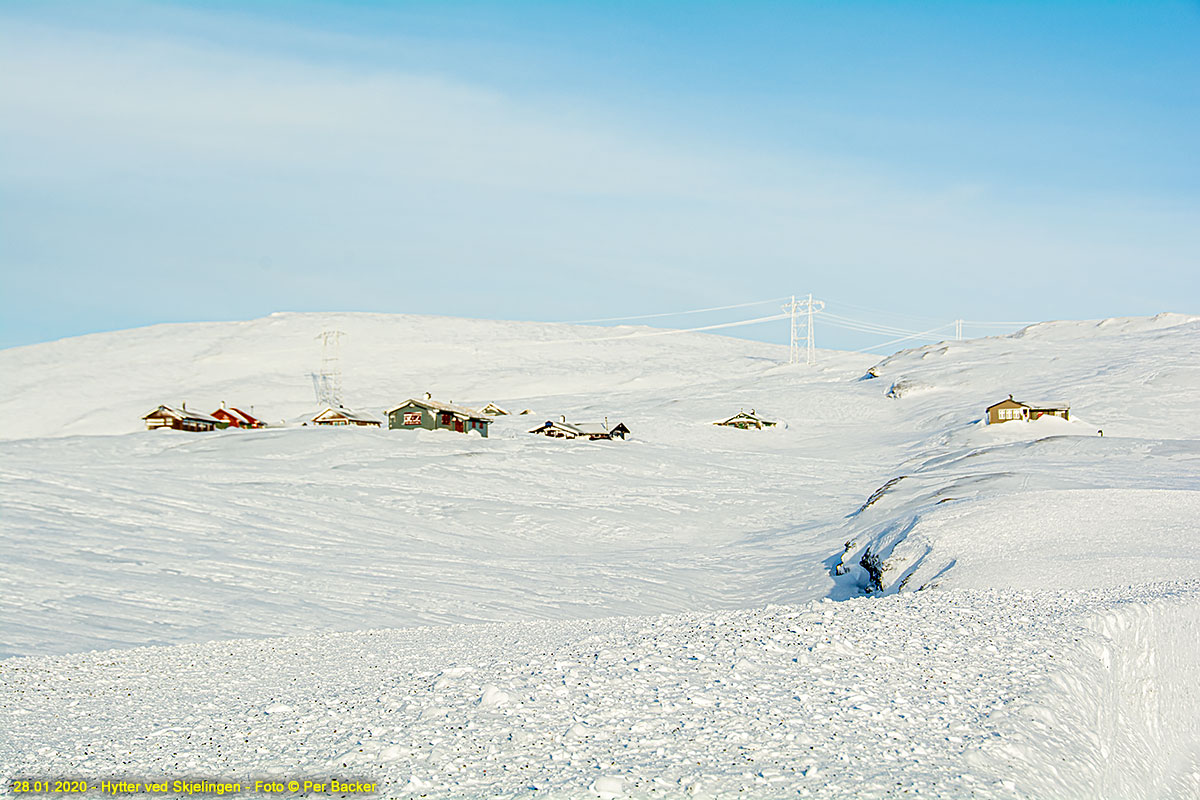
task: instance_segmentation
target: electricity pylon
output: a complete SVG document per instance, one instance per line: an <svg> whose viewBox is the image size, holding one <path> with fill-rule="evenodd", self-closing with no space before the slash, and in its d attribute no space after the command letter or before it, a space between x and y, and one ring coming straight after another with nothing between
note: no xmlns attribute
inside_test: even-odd
<svg viewBox="0 0 1200 800"><path fill-rule="evenodd" d="M789 304L783 306L783 310L791 314L791 332L789 356L789 363L795 364L799 362L800 349L799 344L802 338L806 343L805 364L810 365L815 364L814 313L821 310L825 307L825 302L818 300L814 300L811 292L805 300L797 301L793 294ZM797 313L802 310L806 312L807 318L806 335L801 337L799 333L799 319Z"/></svg>
<svg viewBox="0 0 1200 800"><path fill-rule="evenodd" d="M322 357L320 374L313 374L314 384L318 404L335 408L342 407L342 376L340 364L340 339L347 334L339 330L325 330L315 338L322 341Z"/></svg>

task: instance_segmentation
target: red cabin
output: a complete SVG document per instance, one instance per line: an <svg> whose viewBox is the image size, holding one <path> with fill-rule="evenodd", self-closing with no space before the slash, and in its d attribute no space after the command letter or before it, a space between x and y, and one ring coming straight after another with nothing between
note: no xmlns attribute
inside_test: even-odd
<svg viewBox="0 0 1200 800"><path fill-rule="evenodd" d="M264 428L265 424L251 415L239 409L231 407L227 409L222 403L222 407L212 413L211 416L223 422L227 422L229 427L246 428Z"/></svg>

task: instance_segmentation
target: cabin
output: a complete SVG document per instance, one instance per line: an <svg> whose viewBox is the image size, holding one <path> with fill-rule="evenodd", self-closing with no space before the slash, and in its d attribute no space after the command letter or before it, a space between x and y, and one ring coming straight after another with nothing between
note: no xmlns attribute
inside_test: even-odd
<svg viewBox="0 0 1200 800"><path fill-rule="evenodd" d="M316 425L327 426L345 426L350 425L364 427L381 427L381 421L368 414L353 411L344 407L328 407L318 414L311 418L311 422Z"/></svg>
<svg viewBox="0 0 1200 800"><path fill-rule="evenodd" d="M489 403L480 410L482 414L490 416L505 416L510 413L493 403Z"/></svg>
<svg viewBox="0 0 1200 800"><path fill-rule="evenodd" d="M204 432L227 427L226 423L210 415L200 412L187 411L185 403L179 408L162 405L142 417L146 424L148 430L152 430L164 428L195 432Z"/></svg>
<svg viewBox="0 0 1200 800"><path fill-rule="evenodd" d="M752 428L759 429L776 426L777 422L765 420L756 415L755 409L753 409L748 413L741 411L727 419L712 423L715 425L733 427L741 429L748 429Z"/></svg>
<svg viewBox="0 0 1200 800"><path fill-rule="evenodd" d="M1035 420L1045 416L1055 416L1069 421L1069 404L1050 404L1046 403L1035 405L1014 400L1011 394L1005 399L986 408L988 424L995 424L1003 422L1018 420Z"/></svg>
<svg viewBox="0 0 1200 800"><path fill-rule="evenodd" d="M624 439L631 432L622 422L610 428L607 418L601 423L568 423L563 415L559 421L548 421L527 433L544 435L552 438L596 440L610 440L614 438Z"/></svg>
<svg viewBox="0 0 1200 800"><path fill-rule="evenodd" d="M240 409L233 407L227 408L223 402L221 406L209 416L226 423L228 427L251 429L265 428L265 423Z"/></svg>
<svg viewBox="0 0 1200 800"><path fill-rule="evenodd" d="M477 432L484 438L488 438L488 426L494 421L483 412L465 407L433 400L428 392L424 399L411 399L387 411L389 430L414 430L419 428L429 430L446 429L461 433Z"/></svg>

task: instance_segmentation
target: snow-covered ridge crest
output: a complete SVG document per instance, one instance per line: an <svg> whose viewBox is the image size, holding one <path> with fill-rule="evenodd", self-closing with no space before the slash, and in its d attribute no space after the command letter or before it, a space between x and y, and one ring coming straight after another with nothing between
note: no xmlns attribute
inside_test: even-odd
<svg viewBox="0 0 1200 800"><path fill-rule="evenodd" d="M1032 323L1014 332L984 338L992 340L1047 339L1067 341L1085 339L1091 340L1164 330L1200 322L1200 315L1196 315L1174 312L1162 312L1150 317L1117 317L1094 320L1057 320ZM894 363L910 361L914 356L923 360L933 355L945 355L949 348L957 346L957 342L944 342L903 349L881 360L872 370L881 375L887 373Z"/></svg>
<svg viewBox="0 0 1200 800"><path fill-rule="evenodd" d="M0 351L0 364L8 390L0 400L0 439L87 434L122 434L141 429L140 416L162 403L212 411L223 401L239 407L254 406L256 415L272 423L317 410L311 374L320 370L323 354L317 337L325 330L343 330L340 357L346 406L376 412L428 391L440 399L483 404L494 401L530 402L538 397L622 388L669 389L712 380L715 367L723 377L749 377L786 361L786 350L779 346L704 334L640 336L656 330L637 326L609 328L553 323L516 322L378 313L276 313L262 319L235 322L175 323L83 336Z"/></svg>

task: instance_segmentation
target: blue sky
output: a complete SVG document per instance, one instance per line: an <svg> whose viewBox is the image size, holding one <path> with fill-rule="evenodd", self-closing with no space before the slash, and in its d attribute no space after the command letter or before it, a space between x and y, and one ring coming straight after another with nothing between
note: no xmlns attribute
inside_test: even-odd
<svg viewBox="0 0 1200 800"><path fill-rule="evenodd" d="M917 331L954 319L1007 321L1200 311L1200 3L644 3L133 3L8 3L0 8L0 347L158 322L249 318L280 310L360 310L539 320L576 320L702 308L812 292L842 316ZM652 322L685 327L770 314L778 303ZM858 349L890 337L827 327L820 344ZM786 324L732 328L728 333L782 342Z"/></svg>

